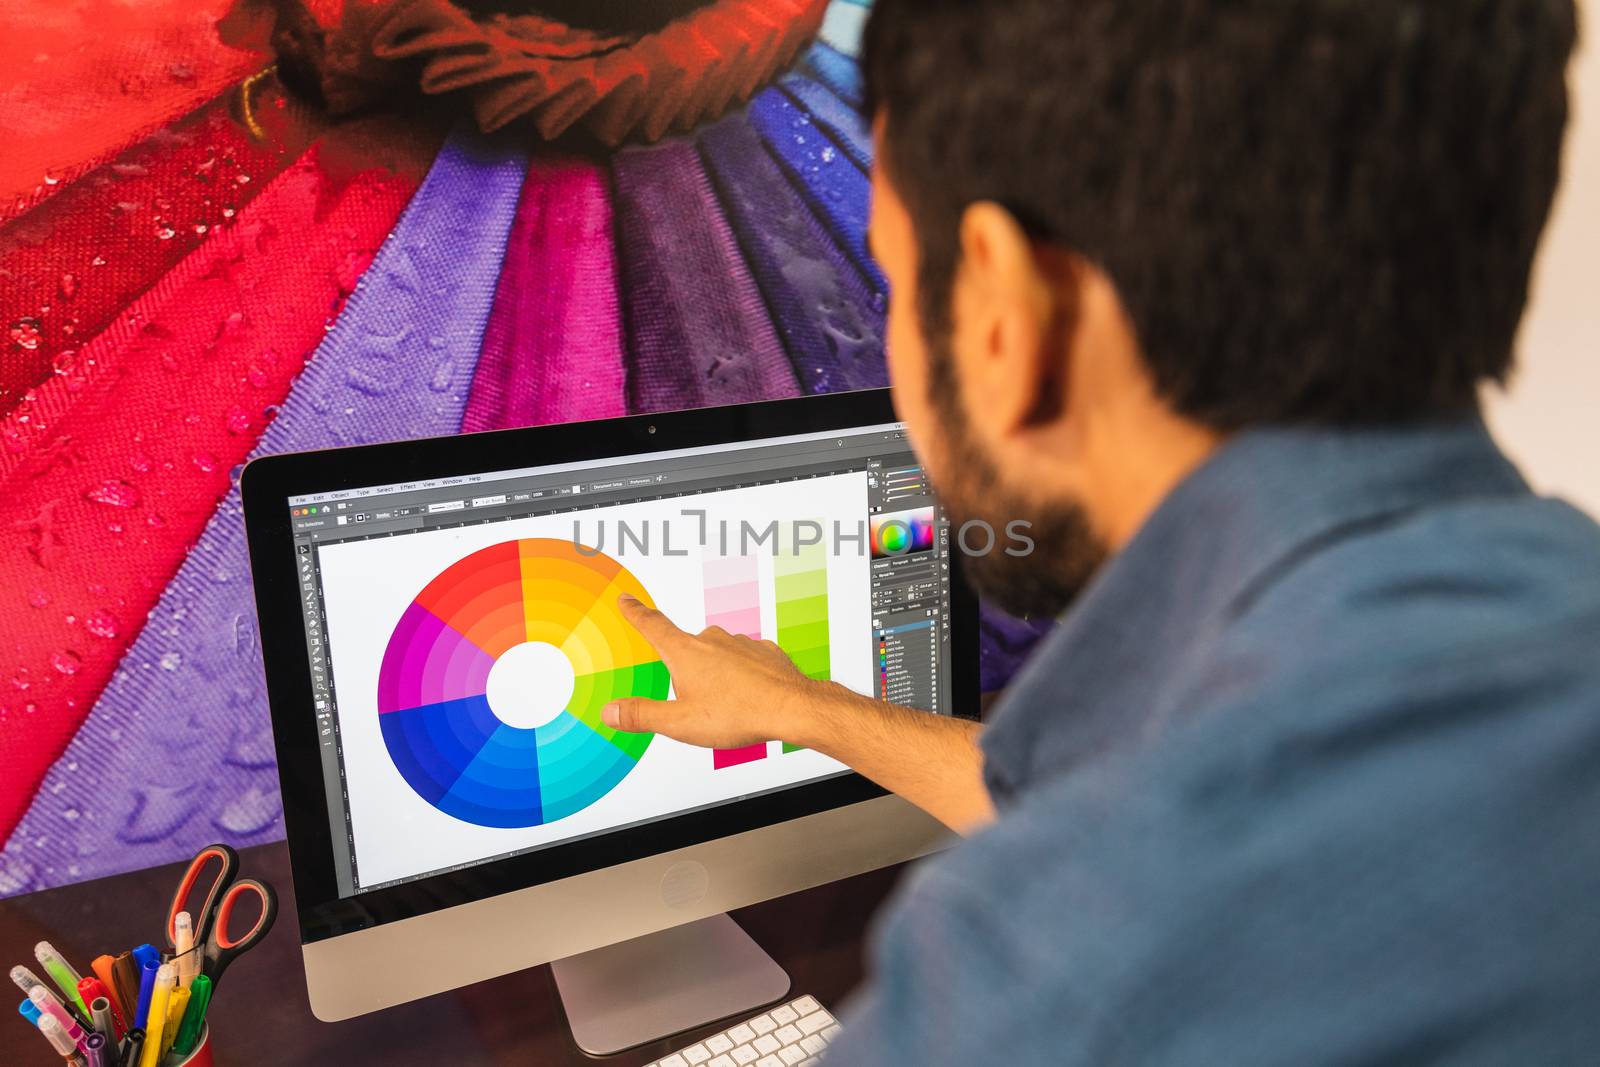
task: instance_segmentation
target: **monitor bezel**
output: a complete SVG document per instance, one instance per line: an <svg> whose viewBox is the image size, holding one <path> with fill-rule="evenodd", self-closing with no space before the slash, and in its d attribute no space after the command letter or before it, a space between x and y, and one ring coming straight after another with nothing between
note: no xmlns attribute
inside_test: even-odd
<svg viewBox="0 0 1600 1067"><path fill-rule="evenodd" d="M307 944L592 872L884 796L884 789L852 773L471 867L343 898L338 895L330 811L327 804L294 556L289 498L393 483L397 470L416 480L502 471L530 465L507 457L538 456L538 466L609 460L640 454L765 440L818 432L852 430L897 422L887 389L265 457L250 462L242 476L244 510L301 939ZM957 715L976 720L979 706L977 604L960 575L960 553L952 551L952 693Z"/></svg>

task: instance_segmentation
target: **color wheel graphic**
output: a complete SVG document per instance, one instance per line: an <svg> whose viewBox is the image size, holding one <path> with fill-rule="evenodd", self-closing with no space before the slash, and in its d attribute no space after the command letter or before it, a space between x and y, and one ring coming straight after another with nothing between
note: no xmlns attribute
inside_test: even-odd
<svg viewBox="0 0 1600 1067"><path fill-rule="evenodd" d="M668 672L650 645L619 615L615 600L625 592L652 606L653 601L638 580L617 561L603 554L587 555L567 540L524 539L482 549L453 564L418 594L394 629L383 658L378 685L378 706L383 737L393 763L416 794L446 814L474 825L520 829L561 820L600 800L629 774L653 739L653 735L616 732L601 723L600 710L612 699L631 696L665 699L671 686ZM529 645L564 655L572 676L550 679L550 689L561 693L570 681L571 697L552 719L531 729L510 724L515 709L491 707L491 674L502 659L521 657Z"/></svg>

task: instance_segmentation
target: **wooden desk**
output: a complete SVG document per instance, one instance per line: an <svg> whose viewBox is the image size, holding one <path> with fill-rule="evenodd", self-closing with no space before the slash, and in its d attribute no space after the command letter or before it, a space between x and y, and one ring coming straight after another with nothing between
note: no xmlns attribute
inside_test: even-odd
<svg viewBox="0 0 1600 1067"><path fill-rule="evenodd" d="M356 1067L368 1064L389 1067L598 1064L638 1067L721 1029L717 1024L619 1056L596 1061L576 1049L565 1023L548 966L542 966L339 1024L325 1024L312 1017L306 995L286 846L278 844L243 851L243 872L270 881L281 893L280 919L268 939L229 969L210 1015L217 1067ZM147 942L161 946L161 924L183 866L174 865L0 901L0 970L22 962L44 977L33 958L33 945L47 939L85 974L93 957ZM862 937L875 910L892 889L904 868L892 868L741 910L734 917L791 974L794 995L811 993L836 1008L861 979ZM59 1067L61 1062L16 1013L17 991L0 1006L0 1061L19 1067Z"/></svg>

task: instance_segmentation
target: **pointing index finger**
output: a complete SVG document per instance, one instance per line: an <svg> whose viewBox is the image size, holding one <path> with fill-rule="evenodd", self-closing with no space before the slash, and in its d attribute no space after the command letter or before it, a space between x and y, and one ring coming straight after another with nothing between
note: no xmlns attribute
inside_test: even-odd
<svg viewBox="0 0 1600 1067"><path fill-rule="evenodd" d="M647 606L631 595L622 594L617 601L620 612L629 623L634 626L659 653L665 653L676 640L684 636L683 632L662 613Z"/></svg>

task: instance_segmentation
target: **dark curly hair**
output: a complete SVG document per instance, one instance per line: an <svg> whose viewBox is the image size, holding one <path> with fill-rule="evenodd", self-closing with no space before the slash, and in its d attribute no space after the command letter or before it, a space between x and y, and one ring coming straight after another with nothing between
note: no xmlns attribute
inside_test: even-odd
<svg viewBox="0 0 1600 1067"><path fill-rule="evenodd" d="M1106 271L1131 316L1153 381L1174 410L1221 430L1268 422L1343 424L1422 419L1474 411L1480 384L1507 376L1537 244L1558 182L1567 104L1565 72L1578 30L1570 0L882 0L869 23L864 56L871 108L888 119L882 162L912 214L921 250L922 317L931 340L947 335L962 209L984 198L1006 205L1036 236L1069 249Z"/></svg>

